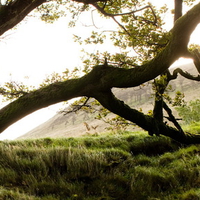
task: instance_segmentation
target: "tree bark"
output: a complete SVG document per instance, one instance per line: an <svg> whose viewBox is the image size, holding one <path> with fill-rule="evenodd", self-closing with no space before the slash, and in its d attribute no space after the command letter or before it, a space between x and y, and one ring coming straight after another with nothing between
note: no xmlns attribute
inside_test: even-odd
<svg viewBox="0 0 200 200"><path fill-rule="evenodd" d="M160 121L154 119L154 118L144 114L134 109L132 109L122 101L118 100L112 93L112 92L108 90L97 94L95 98L106 108L112 112L132 122L133 122L145 130L152 133L156 131L156 132L159 131L160 135L163 135L171 138L181 143L186 144L200 144L200 135L196 135L187 133L184 133L172 127L168 126L164 123Z"/></svg>
<svg viewBox="0 0 200 200"><path fill-rule="evenodd" d="M7 5L0 5L0 36L10 29L11 29L19 23L32 11L39 6L47 2L51 2L51 0L13 0ZM104 2L106 0L77 0L78 3L82 3L89 4L95 3L98 1L102 1Z"/></svg>
<svg viewBox="0 0 200 200"><path fill-rule="evenodd" d="M174 17L174 22L179 18L182 16L182 6L183 0L174 0L174 5L175 9L173 10L175 10Z"/></svg>
<svg viewBox="0 0 200 200"><path fill-rule="evenodd" d="M1 6L0 11L0 35L4 34L7 31L15 26L19 23L33 10L39 6L46 2L46 0L14 0L7 5L5 6Z"/></svg>

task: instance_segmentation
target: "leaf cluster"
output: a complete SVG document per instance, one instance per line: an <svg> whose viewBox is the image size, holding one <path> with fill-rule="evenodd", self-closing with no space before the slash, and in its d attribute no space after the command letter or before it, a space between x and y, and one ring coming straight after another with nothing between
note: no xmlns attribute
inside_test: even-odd
<svg viewBox="0 0 200 200"><path fill-rule="evenodd" d="M0 95L2 95L4 99L2 100L5 101L9 101L14 100L24 95L28 94L28 93L37 89L39 89L34 86L29 86L26 84L23 83L23 82L11 81L13 80L6 82L0 87ZM80 70L77 68L75 68L71 71L68 69L61 73L62 74L54 72L46 77L43 81L39 86L39 88L42 88L54 83L58 82L62 82L73 78L78 78L80 75Z"/></svg>
<svg viewBox="0 0 200 200"><path fill-rule="evenodd" d="M88 38L84 39L80 36L76 36L76 40L78 38L79 43L92 44L101 44L107 40L108 34L114 46L118 47L122 53L131 52L135 52L133 58L134 59L141 63L145 60L148 60L155 56L168 43L169 35L162 27L164 23L161 17L161 15L167 12L167 7L165 6L159 9L150 4L145 5L145 1L110 1L107 3L99 2L96 7L100 14L102 16L113 19L113 23L116 23L117 27L116 30L110 31L103 30L98 30L92 33Z"/></svg>
<svg viewBox="0 0 200 200"><path fill-rule="evenodd" d="M9 101L14 100L26 94L35 88L32 86L29 87L21 82L11 81L9 82L4 83L4 85L0 87L0 95L2 95L4 99L2 100L5 101Z"/></svg>
<svg viewBox="0 0 200 200"><path fill-rule="evenodd" d="M41 17L41 20L46 22L48 23L52 23L57 20L61 17L62 17L66 16L65 11L59 8L62 6L58 3L56 3L52 2L52 3L43 4L37 8L37 12L41 14L40 19Z"/></svg>
<svg viewBox="0 0 200 200"><path fill-rule="evenodd" d="M183 0L183 4L184 3L188 6L192 6L195 2L197 0Z"/></svg>
<svg viewBox="0 0 200 200"><path fill-rule="evenodd" d="M186 103L180 106L176 107L176 110L178 111L179 117L180 115L187 124L194 122L199 122L200 120L199 111L200 113L200 99L195 99L197 100L190 101L190 102L186 104Z"/></svg>

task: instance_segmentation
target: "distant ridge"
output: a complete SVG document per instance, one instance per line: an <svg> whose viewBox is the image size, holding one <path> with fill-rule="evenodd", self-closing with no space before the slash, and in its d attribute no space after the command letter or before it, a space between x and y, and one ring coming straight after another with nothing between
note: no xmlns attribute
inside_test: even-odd
<svg viewBox="0 0 200 200"><path fill-rule="evenodd" d="M27 133L17 138L18 139L32 139L49 137L53 138L68 137L76 137L87 134L91 134L97 132L107 131L105 129L108 125L101 121L94 118L94 114L90 114L83 111L79 111L78 113L72 113L65 115L61 113L56 114L56 115L44 123L38 126ZM126 89L119 89L115 88L113 91L118 98L124 101L131 106L134 106L134 108L142 108L143 111L147 111L151 109L153 104L153 99L151 98L152 92L151 88L151 84L147 84L143 87L130 88ZM200 83L198 82L188 80L184 78L179 75L178 79L170 83L174 90L179 90L185 93L186 101L193 99L200 98L199 92L194 92L199 89ZM192 74L197 74L195 67L191 63L180 66L180 68ZM86 127L88 126L90 130Z"/></svg>

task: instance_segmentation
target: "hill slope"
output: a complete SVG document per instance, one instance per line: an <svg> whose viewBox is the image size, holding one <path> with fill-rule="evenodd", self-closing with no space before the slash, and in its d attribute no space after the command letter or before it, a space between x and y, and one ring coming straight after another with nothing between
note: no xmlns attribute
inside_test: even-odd
<svg viewBox="0 0 200 200"><path fill-rule="evenodd" d="M18 139L36 138L53 137L51 138L66 137L76 137L88 133L100 132L105 131L105 127L109 126L102 121L94 119L95 114L90 114L83 111L79 111L78 113L72 113L65 115L61 113L56 114L54 117L25 134L19 137ZM114 89L114 92L117 97L135 108L141 108L145 112L152 109L153 101L152 94L151 85L150 83L143 87L123 89ZM195 91L200 87L200 83L198 82L191 81L179 76L177 80L171 82L173 90L178 90L184 92L186 101L197 98L200 98L200 96L198 92ZM192 74L196 74L196 68L191 64L186 64L181 67L182 69L191 73ZM86 124L91 128L89 132L87 128L86 129ZM97 127L96 129L92 129L92 127Z"/></svg>

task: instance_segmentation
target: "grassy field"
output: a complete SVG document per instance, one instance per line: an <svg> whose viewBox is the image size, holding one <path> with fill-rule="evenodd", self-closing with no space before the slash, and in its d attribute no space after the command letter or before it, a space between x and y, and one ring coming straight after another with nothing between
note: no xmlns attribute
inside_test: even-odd
<svg viewBox="0 0 200 200"><path fill-rule="evenodd" d="M165 137L149 137L144 132L137 133L125 132L123 133L115 133L85 136L80 138L72 138L52 139L48 138L35 140L15 141L0 141L0 199L5 200L83 200L167 200L200 200L200 145L183 146Z"/></svg>

